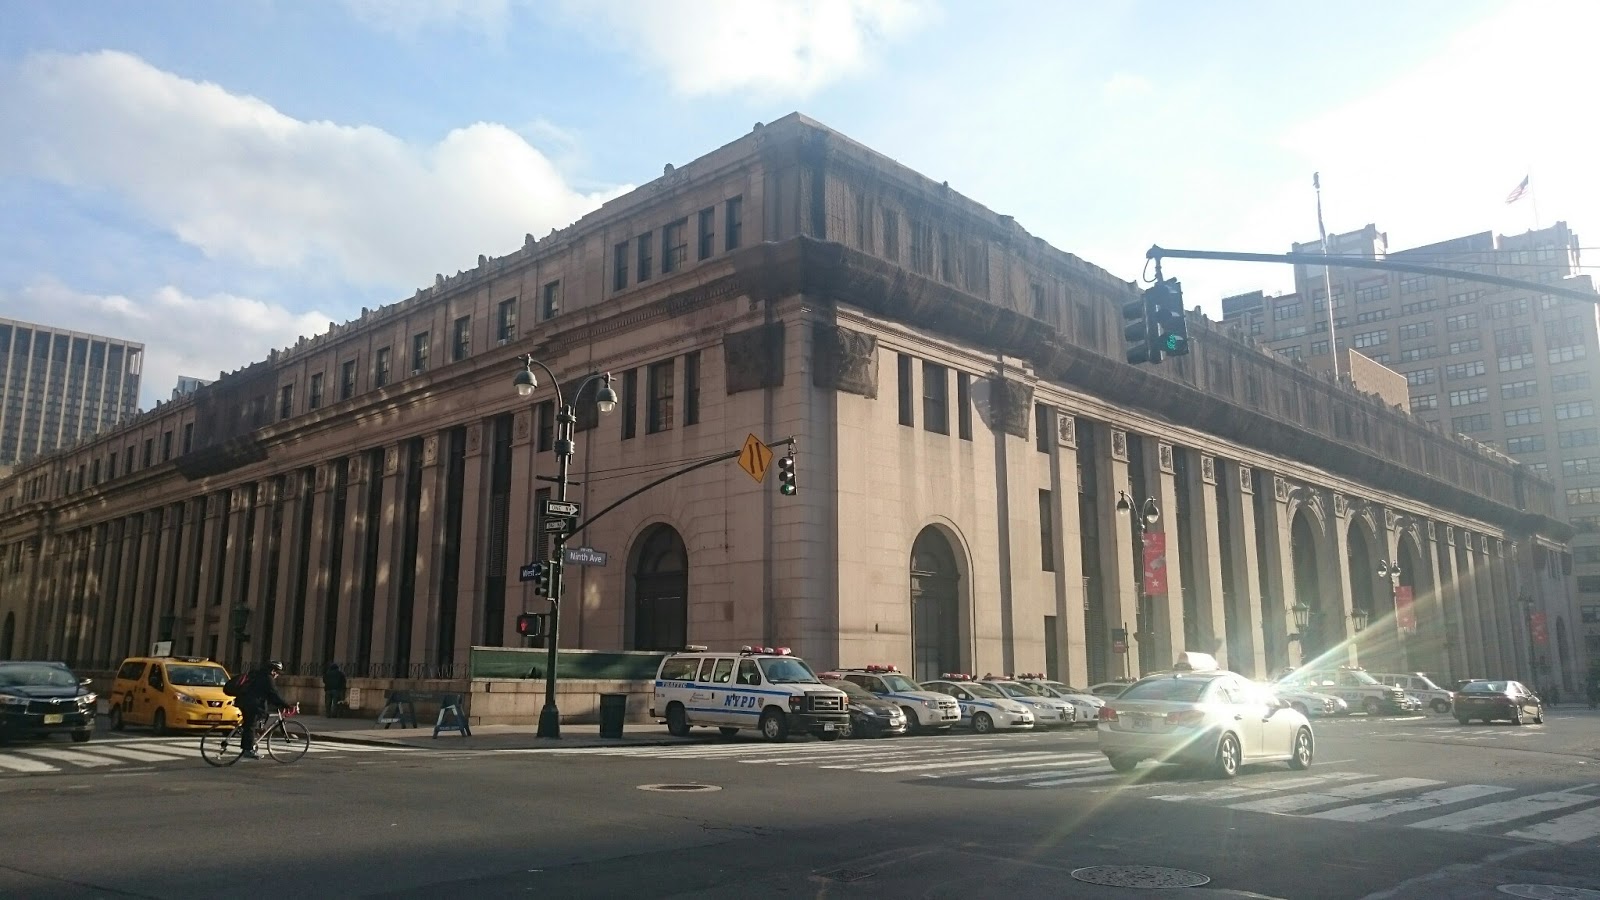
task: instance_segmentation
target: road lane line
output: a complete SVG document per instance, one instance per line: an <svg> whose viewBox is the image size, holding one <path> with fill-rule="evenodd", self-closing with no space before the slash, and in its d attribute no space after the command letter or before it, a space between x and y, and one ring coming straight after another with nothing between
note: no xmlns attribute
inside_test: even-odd
<svg viewBox="0 0 1600 900"><path fill-rule="evenodd" d="M1087 775L1028 783L1026 786L1031 788L1081 784L1086 783L1101 782L1120 779L1125 776L1121 773L1111 772L1102 774Z"/></svg>
<svg viewBox="0 0 1600 900"><path fill-rule="evenodd" d="M1568 844L1600 836L1600 807L1595 807L1510 832L1506 836L1562 844Z"/></svg>
<svg viewBox="0 0 1600 900"><path fill-rule="evenodd" d="M1399 799L1347 806L1321 812L1306 814L1306 817L1348 822L1367 822L1402 814L1432 809L1441 806L1459 803L1508 791L1512 788L1484 785L1468 784L1435 791L1413 798Z"/></svg>
<svg viewBox="0 0 1600 900"><path fill-rule="evenodd" d="M91 753L62 749L45 749L41 748L24 751L27 755L55 761L70 763L82 767L96 767L110 765L120 765L124 761L95 755Z"/></svg>
<svg viewBox="0 0 1600 900"><path fill-rule="evenodd" d="M1504 823L1578 805L1595 802L1600 799L1593 796L1565 791L1553 791L1480 806L1411 824L1406 827L1456 832L1467 831L1486 826Z"/></svg>
<svg viewBox="0 0 1600 900"><path fill-rule="evenodd" d="M930 778L955 778L979 781L984 780L972 776L993 772L1013 772L1017 770L1030 770L1047 769L1051 767L1075 767L1099 765L1107 765L1103 756L1096 754L1087 757L1074 754L1067 755L1019 764L985 765L978 767L973 771L935 772L924 776ZM1010 776L1011 780L1047 777L1063 774L1071 770L1060 770L1053 772L1030 771L1020 775Z"/></svg>
<svg viewBox="0 0 1600 900"><path fill-rule="evenodd" d="M123 747L108 747L97 747L95 752L102 754L140 762L161 762L176 761L180 757L164 753L156 753ZM198 760L199 756L197 749L190 754Z"/></svg>
<svg viewBox="0 0 1600 900"><path fill-rule="evenodd" d="M1047 758L1060 758L1060 754L1040 751L1013 755L990 756L982 759L972 759L952 762L886 766L876 765L865 767L859 765L829 766L820 766L817 768L832 769L842 768L856 770L867 773L896 773L908 771L921 771L937 769L964 768L1007 762L1041 761Z"/></svg>
<svg viewBox="0 0 1600 900"><path fill-rule="evenodd" d="M1147 799L1177 802L1228 800L1256 795L1286 791L1322 784L1329 781L1340 781L1374 777L1363 773L1328 773L1323 775L1292 778L1274 782L1264 782L1249 786L1223 787L1193 794L1159 795Z"/></svg>
<svg viewBox="0 0 1600 900"><path fill-rule="evenodd" d="M969 780L980 783L1009 783L1034 779L1069 777L1083 774L1088 768L1109 765L1103 761L1086 760L1076 763L1051 763L1047 765L1060 765L1066 767L1048 771L1031 771L1001 775L971 778Z"/></svg>
<svg viewBox="0 0 1600 900"><path fill-rule="evenodd" d="M22 757L8 756L0 756L0 768L8 769L14 771L27 773L59 771L59 768L39 760L30 759Z"/></svg>
<svg viewBox="0 0 1600 900"><path fill-rule="evenodd" d="M1420 778L1396 778L1382 781L1340 785L1318 793L1301 793L1231 804L1229 809L1274 813L1288 813L1317 806L1333 804L1344 800L1361 799L1388 793L1393 793L1444 784L1442 781Z"/></svg>

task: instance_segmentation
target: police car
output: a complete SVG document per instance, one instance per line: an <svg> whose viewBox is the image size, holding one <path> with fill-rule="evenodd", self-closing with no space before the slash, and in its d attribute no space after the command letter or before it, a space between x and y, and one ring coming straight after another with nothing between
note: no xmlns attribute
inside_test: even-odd
<svg viewBox="0 0 1600 900"><path fill-rule="evenodd" d="M1025 674L1018 677L1017 682L1043 695L1057 698L1065 701L1073 706L1073 718L1071 724L1085 724L1093 728L1098 724L1098 710L1105 705L1105 700L1086 689L1079 689L1045 677L1041 674Z"/></svg>
<svg viewBox="0 0 1600 900"><path fill-rule="evenodd" d="M1021 682L1014 678L985 677L981 683L998 690L1002 695L1027 707L1033 712L1036 728L1059 727L1071 727L1076 717L1074 705L1065 700L1045 693Z"/></svg>
<svg viewBox="0 0 1600 900"><path fill-rule="evenodd" d="M848 668L836 670L839 676L900 707L912 730L947 730L962 720L960 707L953 696L928 690L902 674L892 665L870 665L860 668Z"/></svg>
<svg viewBox="0 0 1600 900"><path fill-rule="evenodd" d="M958 723L971 728L976 733L990 733L997 729L1033 728L1035 724L1034 714L1027 706L1007 698L996 688L974 681L971 675L947 673L940 679L922 683L923 689L950 695L957 700L961 717Z"/></svg>
<svg viewBox="0 0 1600 900"><path fill-rule="evenodd" d="M787 648L742 647L738 652L712 652L698 645L664 658L658 670L650 713L655 719L664 720L672 736L688 736L692 727L716 727L727 737L743 729L756 729L768 740L783 741L792 733L811 733L823 740L834 740L846 733L850 724L847 696L840 690L823 684L809 666Z"/></svg>

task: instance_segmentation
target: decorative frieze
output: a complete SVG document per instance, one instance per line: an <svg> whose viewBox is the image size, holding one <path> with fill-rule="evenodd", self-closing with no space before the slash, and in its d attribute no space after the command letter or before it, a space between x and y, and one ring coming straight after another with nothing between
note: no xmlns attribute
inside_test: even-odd
<svg viewBox="0 0 1600 900"><path fill-rule="evenodd" d="M513 415L513 445L524 445L532 439L532 410L522 410Z"/></svg>
<svg viewBox="0 0 1600 900"><path fill-rule="evenodd" d="M1436 524L1433 520L1426 521L1426 532L1427 538L1430 542L1437 541L1437 529Z"/></svg>
<svg viewBox="0 0 1600 900"><path fill-rule="evenodd" d="M1445 526L1445 541L1447 546L1455 547L1456 543L1456 530L1454 526Z"/></svg>
<svg viewBox="0 0 1600 900"><path fill-rule="evenodd" d="M399 446L391 445L384 449L383 464L383 476L388 477L397 475L399 470Z"/></svg>
<svg viewBox="0 0 1600 900"><path fill-rule="evenodd" d="M819 322L813 324L813 385L819 388L830 389L874 399L878 393L878 366L877 339L875 335L859 332L830 323Z"/></svg>
<svg viewBox="0 0 1600 900"><path fill-rule="evenodd" d="M432 466L436 464L438 460L438 451L439 439L436 434L427 436L423 441L423 466Z"/></svg>
<svg viewBox="0 0 1600 900"><path fill-rule="evenodd" d="M1208 485L1212 485L1216 484L1216 474L1215 459L1213 456L1202 454L1200 457L1200 466L1202 482Z"/></svg>
<svg viewBox="0 0 1600 900"><path fill-rule="evenodd" d="M1287 504L1290 496L1290 487L1286 479L1280 475L1274 474L1273 479L1275 500L1280 503Z"/></svg>
<svg viewBox="0 0 1600 900"><path fill-rule="evenodd" d="M1077 445L1075 425L1075 417L1070 415L1058 412L1056 419L1057 425L1057 441L1060 446L1076 449Z"/></svg>
<svg viewBox="0 0 1600 900"><path fill-rule="evenodd" d="M1349 502L1347 496L1341 493L1335 492L1333 495L1333 506L1335 518L1340 519L1346 518L1349 512Z"/></svg>
<svg viewBox="0 0 1600 900"><path fill-rule="evenodd" d="M1167 474L1175 474L1174 452L1172 444L1165 442L1158 442L1158 465L1161 472Z"/></svg>
<svg viewBox="0 0 1600 900"><path fill-rule="evenodd" d="M994 404L994 412L1005 432L1016 437L1026 439L1029 435L1029 420L1031 415L1033 396L1033 386L1010 380L998 375L992 379Z"/></svg>
<svg viewBox="0 0 1600 900"><path fill-rule="evenodd" d="M1253 495L1254 491L1253 470L1250 466L1240 465L1238 468L1240 493L1247 495Z"/></svg>
<svg viewBox="0 0 1600 900"><path fill-rule="evenodd" d="M785 370L784 352L785 346L784 323L780 321L742 331L726 333L723 338L725 379L729 396L744 391L783 386Z"/></svg>
<svg viewBox="0 0 1600 900"><path fill-rule="evenodd" d="M1124 430L1111 429L1111 456L1114 461L1127 462L1129 458L1127 435Z"/></svg>
<svg viewBox="0 0 1600 900"><path fill-rule="evenodd" d="M465 443L465 449L466 455L471 456L478 455L481 451L481 437L482 427L481 423L473 423L466 428Z"/></svg>

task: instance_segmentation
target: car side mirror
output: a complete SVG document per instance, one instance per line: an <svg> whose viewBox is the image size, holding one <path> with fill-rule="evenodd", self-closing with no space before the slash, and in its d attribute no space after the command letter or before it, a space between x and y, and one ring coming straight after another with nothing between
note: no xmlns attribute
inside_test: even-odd
<svg viewBox="0 0 1600 900"><path fill-rule="evenodd" d="M91 686L93 680L89 678L84 678L79 680L79 685L86 687Z"/></svg>

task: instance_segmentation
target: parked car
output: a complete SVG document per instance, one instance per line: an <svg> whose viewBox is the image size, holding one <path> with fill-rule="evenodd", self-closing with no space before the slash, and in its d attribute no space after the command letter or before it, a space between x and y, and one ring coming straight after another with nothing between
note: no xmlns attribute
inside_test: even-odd
<svg viewBox="0 0 1600 900"><path fill-rule="evenodd" d="M829 672L818 676L823 684L840 690L849 698L847 708L851 719L844 737L880 737L906 734L909 727L904 711L896 704L885 700L854 683L838 677L838 673Z"/></svg>
<svg viewBox="0 0 1600 900"><path fill-rule="evenodd" d="M1520 727L1529 717L1536 725L1544 722L1542 700L1520 682L1481 680L1468 682L1460 688L1453 698L1454 713L1460 725L1467 725L1473 719L1480 719L1485 723L1497 720L1506 720Z"/></svg>
<svg viewBox="0 0 1600 900"><path fill-rule="evenodd" d="M122 731L127 725L148 726L157 734L194 729L230 728L242 721L242 713L222 689L230 674L220 663L201 657L130 657L119 666L110 697L110 717L113 730Z"/></svg>
<svg viewBox="0 0 1600 900"><path fill-rule="evenodd" d="M92 737L96 713L97 695L89 688L90 680L78 678L65 663L41 661L0 661L0 741L67 732L75 742L88 742Z"/></svg>

